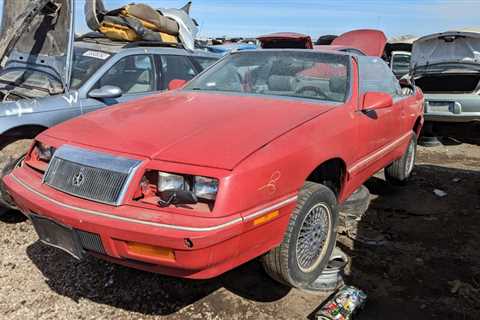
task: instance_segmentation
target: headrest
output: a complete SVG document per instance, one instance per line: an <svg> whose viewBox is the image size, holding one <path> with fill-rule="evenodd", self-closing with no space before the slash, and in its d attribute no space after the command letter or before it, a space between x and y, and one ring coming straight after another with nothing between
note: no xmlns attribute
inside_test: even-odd
<svg viewBox="0 0 480 320"><path fill-rule="evenodd" d="M268 84L269 90L274 91L293 91L293 85L294 77L289 76L271 75L268 79Z"/></svg>
<svg viewBox="0 0 480 320"><path fill-rule="evenodd" d="M346 91L347 79L344 77L331 77L329 81L329 88L331 92L336 93L345 93Z"/></svg>

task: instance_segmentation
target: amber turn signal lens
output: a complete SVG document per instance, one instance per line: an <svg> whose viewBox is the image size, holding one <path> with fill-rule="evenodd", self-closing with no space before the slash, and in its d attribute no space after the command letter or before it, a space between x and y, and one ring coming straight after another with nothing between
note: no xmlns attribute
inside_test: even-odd
<svg viewBox="0 0 480 320"><path fill-rule="evenodd" d="M128 251L131 253L136 254L158 258L169 261L175 261L175 257L174 253L172 249L159 247L140 243L136 242L127 242Z"/></svg>
<svg viewBox="0 0 480 320"><path fill-rule="evenodd" d="M267 222L275 218L279 215L279 211L278 210L269 213L254 220L253 223L256 226Z"/></svg>

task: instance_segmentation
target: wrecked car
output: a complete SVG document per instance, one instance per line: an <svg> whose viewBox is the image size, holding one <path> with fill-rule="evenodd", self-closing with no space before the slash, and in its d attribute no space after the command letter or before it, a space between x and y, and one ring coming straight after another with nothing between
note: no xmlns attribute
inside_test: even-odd
<svg viewBox="0 0 480 320"><path fill-rule="evenodd" d="M428 135L435 135L448 127L453 128L477 123L480 119L480 32L466 31L453 31L429 35L418 39L413 44L410 66L410 72L416 85L420 87L425 94L425 118L429 130Z"/></svg>
<svg viewBox="0 0 480 320"><path fill-rule="evenodd" d="M404 76L408 74L410 69L410 61L412 46L414 41L419 38L409 35L405 35L390 39L385 47L385 51L384 55L385 59L389 64L392 70L398 79L400 79Z"/></svg>
<svg viewBox="0 0 480 320"><path fill-rule="evenodd" d="M127 42L113 41L100 34L90 32L74 41L74 35L71 26L71 2L66 0L25 2L14 0L4 2L3 21L10 21L20 13L20 18L9 24L13 26L4 31L0 47L3 59L0 74L0 158L1 177L9 172L23 157L35 136L50 126L79 115L107 106L126 101L166 89L170 79L191 79L207 66L216 61L220 57L201 51L191 51L154 42ZM0 195L0 203L7 207L15 207L8 199ZM38 14L25 15L31 12L38 12Z"/></svg>
<svg viewBox="0 0 480 320"><path fill-rule="evenodd" d="M119 105L75 118L42 132L35 140L22 165L4 178L7 192L31 220L42 242L61 249L80 259L88 254L131 267L174 276L199 279L214 277L254 258L261 257L266 270L273 278L295 287L306 288L320 275L334 249L339 204L376 172L384 168L387 181L397 184L406 183L414 167L416 154L416 138L422 126L423 97L420 89L404 96L398 82L383 59L336 52L290 49L235 51L209 68L186 85L180 80L172 81L171 87L178 89Z"/></svg>
<svg viewBox="0 0 480 320"><path fill-rule="evenodd" d="M257 37L263 49L272 49L289 48L322 50L347 52L353 54L375 56L381 57L384 51L386 40L385 34L381 30L365 29L359 29L350 31L335 37L330 41L328 45L323 44L321 45L316 44L314 45L310 36L304 34L288 32L272 33Z"/></svg>

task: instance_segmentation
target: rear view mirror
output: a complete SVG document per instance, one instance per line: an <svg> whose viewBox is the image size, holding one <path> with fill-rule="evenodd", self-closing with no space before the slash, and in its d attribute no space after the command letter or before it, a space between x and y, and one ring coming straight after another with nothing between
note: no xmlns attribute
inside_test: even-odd
<svg viewBox="0 0 480 320"><path fill-rule="evenodd" d="M121 88L114 86L110 85L106 85L102 87L101 88L90 91L88 95L90 98L99 99L117 98L122 96L123 93Z"/></svg>
<svg viewBox="0 0 480 320"><path fill-rule="evenodd" d="M391 95L387 93L383 92L368 92L364 94L363 99L362 106L362 110L367 111L381 109L391 107L393 104L393 99Z"/></svg>
<svg viewBox="0 0 480 320"><path fill-rule="evenodd" d="M179 79L174 79L169 82L168 87L169 90L174 90L183 87L187 82L187 80Z"/></svg>

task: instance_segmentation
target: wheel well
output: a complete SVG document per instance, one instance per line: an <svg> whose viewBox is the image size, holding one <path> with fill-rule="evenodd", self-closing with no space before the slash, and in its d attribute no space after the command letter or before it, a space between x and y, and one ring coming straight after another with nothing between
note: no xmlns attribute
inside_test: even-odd
<svg viewBox="0 0 480 320"><path fill-rule="evenodd" d="M346 170L346 166L344 161L339 158L334 158L324 162L320 165L308 176L307 181L318 183L322 184L332 189L332 191L336 194L337 198L343 187Z"/></svg>
<svg viewBox="0 0 480 320"><path fill-rule="evenodd" d="M417 137L420 135L421 125L421 117L418 117L416 120L416 121L413 127L413 131L416 133Z"/></svg>
<svg viewBox="0 0 480 320"><path fill-rule="evenodd" d="M41 132L48 128L40 125L22 125L24 126L15 127L10 129L6 131L0 135L0 149L1 149L10 143L16 140L21 139L32 139Z"/></svg>

